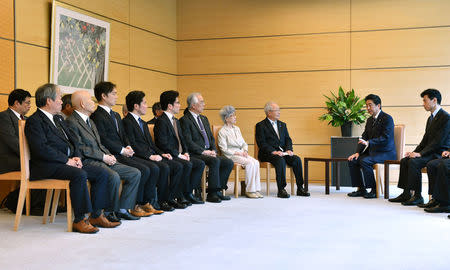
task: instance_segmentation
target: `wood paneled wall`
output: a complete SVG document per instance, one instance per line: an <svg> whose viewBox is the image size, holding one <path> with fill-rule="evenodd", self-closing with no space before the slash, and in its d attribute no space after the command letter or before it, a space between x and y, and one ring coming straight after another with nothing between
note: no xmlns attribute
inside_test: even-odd
<svg viewBox="0 0 450 270"><path fill-rule="evenodd" d="M427 88L438 88L443 95L443 107L450 111L450 54L448 48L450 41L450 19L445 15L450 6L450 1L440 0L423 1L419 0L340 0L221 0L215 1L201 0L179 1L177 2L178 58L178 87L182 94L183 102L190 92L197 91L202 93L206 102L206 113L214 124L222 124L217 113L222 106L230 104L237 108L238 123L248 143L254 144L254 124L264 118L263 105L271 99L281 106L281 119L286 122L295 145L294 150L301 156L330 156L330 136L340 135L340 130L317 120L318 116L325 112L323 95L342 86L346 89L354 88L362 99L369 93L376 93L382 98L383 110L392 115L396 123L406 124L406 142L408 151L413 149L422 137L427 114L422 107L420 92ZM322 166L318 165L312 169L312 178L320 181L324 178ZM360 135L363 127L354 127L353 135Z"/></svg>

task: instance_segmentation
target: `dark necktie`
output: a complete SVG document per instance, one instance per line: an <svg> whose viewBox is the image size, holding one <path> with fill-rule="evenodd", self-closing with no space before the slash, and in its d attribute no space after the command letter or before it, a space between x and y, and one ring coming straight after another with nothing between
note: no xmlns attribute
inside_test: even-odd
<svg viewBox="0 0 450 270"><path fill-rule="evenodd" d="M377 119L378 118L373 118L373 121L372 126L375 126Z"/></svg>
<svg viewBox="0 0 450 270"><path fill-rule="evenodd" d="M142 132L144 135L144 122L140 117L139 119L139 125Z"/></svg>
<svg viewBox="0 0 450 270"><path fill-rule="evenodd" d="M22 115L20 115L20 119L23 120L24 120L24 116Z"/></svg>
<svg viewBox="0 0 450 270"><path fill-rule="evenodd" d="M110 115L115 125L117 131L119 131L118 126L117 119L116 119L114 111L110 110Z"/></svg>
<svg viewBox="0 0 450 270"><path fill-rule="evenodd" d="M210 147L209 141L207 135L206 131L200 118L200 115L198 115L197 119L200 129L200 131L204 139L205 145L205 149L209 149Z"/></svg>
<svg viewBox="0 0 450 270"><path fill-rule="evenodd" d="M173 115L172 120L172 124L174 128L175 133L178 141L178 151L181 155L182 151L181 140L180 140L177 126L175 117Z"/></svg>
<svg viewBox="0 0 450 270"><path fill-rule="evenodd" d="M56 115L54 115L53 118L56 128L63 134L69 146L67 152L67 154L70 158L71 153L73 153L73 147L71 143L68 138L68 137L61 124L60 121L59 117Z"/></svg>
<svg viewBox="0 0 450 270"><path fill-rule="evenodd" d="M91 129L92 127L90 123L89 118L87 118L86 121L87 124Z"/></svg>

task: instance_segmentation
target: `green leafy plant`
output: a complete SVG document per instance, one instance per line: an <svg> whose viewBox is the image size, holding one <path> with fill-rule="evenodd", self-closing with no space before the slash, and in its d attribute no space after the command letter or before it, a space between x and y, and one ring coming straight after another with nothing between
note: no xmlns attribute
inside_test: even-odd
<svg viewBox="0 0 450 270"><path fill-rule="evenodd" d="M319 120L326 121L334 127L338 127L343 125L346 123L351 122L355 124L360 124L364 123L368 116L367 112L363 109L365 105L364 99L360 99L359 97L355 95L355 91L353 90L346 92L339 86L338 95L337 96L331 92L332 96L331 98L324 95L327 99L326 104L328 112L319 117Z"/></svg>

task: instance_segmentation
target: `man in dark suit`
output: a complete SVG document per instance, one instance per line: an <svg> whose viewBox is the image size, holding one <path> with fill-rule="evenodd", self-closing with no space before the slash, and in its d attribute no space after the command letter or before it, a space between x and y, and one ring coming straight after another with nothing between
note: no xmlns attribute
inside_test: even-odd
<svg viewBox="0 0 450 270"><path fill-rule="evenodd" d="M215 146L215 140L211 130L209 122L206 116L202 115L205 105L204 99L200 93L193 93L188 96L187 101L188 106L184 112L184 116L180 120L181 125L188 149L189 154L204 161L209 168L208 175L208 191L207 200L211 202L218 202L221 200L230 200L229 196L223 195L222 190L226 190L229 176L235 163L230 159L223 156L217 156L217 150Z"/></svg>
<svg viewBox="0 0 450 270"><path fill-rule="evenodd" d="M450 149L442 153L442 158L430 161L427 165L427 172L429 180L429 185L432 185L434 182L434 187L432 195L432 200L430 200L428 204L423 206L425 211L431 213L444 213L442 212L450 213L450 153Z"/></svg>
<svg viewBox="0 0 450 270"><path fill-rule="evenodd" d="M129 220L136 220L140 218L130 215L129 210L134 208L136 200L141 173L136 168L124 165L118 162L114 156L101 144L100 138L95 123L89 120L89 116L95 111L96 107L89 92L85 91L75 91L72 96L72 103L75 110L66 120L66 123L74 134L80 144L80 151L83 157L83 163L104 168L108 174L109 195L112 203L111 207L107 209L107 218L111 221L120 221L117 215L124 216ZM121 179L124 180L121 194L119 194Z"/></svg>
<svg viewBox="0 0 450 270"><path fill-rule="evenodd" d="M263 162L269 162L275 167L278 190L277 196L281 198L288 198L291 196L285 191L286 183L286 164L292 167L295 175L297 186L297 196L311 196L308 192L304 190L303 185L302 165L300 157L294 154L292 146L292 141L289 135L286 124L283 122L279 121L280 115L280 108L275 102L267 102L264 108L266 114L266 118L260 122L256 124L256 128L255 132L256 142L259 148L258 159Z"/></svg>
<svg viewBox="0 0 450 270"><path fill-rule="evenodd" d="M439 91L435 89L427 89L421 93L425 110L430 112L431 114L427 121L426 126L425 133L420 143L413 152L407 152L401 161L398 187L405 190L397 198L389 199L390 202L400 202L404 205L414 205L423 204L424 200L421 194L422 188L422 178L421 169L431 160L439 158L443 151L450 148L449 141L450 115L440 107L441 99L441 95ZM414 190L414 196L411 196L410 190Z"/></svg>
<svg viewBox="0 0 450 270"><path fill-rule="evenodd" d="M73 105L72 107L71 97L72 99L72 94L67 94L63 96L62 99L63 104L62 105L62 109L60 114L64 119L65 120L73 113L74 109Z"/></svg>
<svg viewBox="0 0 450 270"><path fill-rule="evenodd" d="M161 116L164 112L161 107L161 103L159 102L157 102L153 104L152 109L152 113L153 111L154 118L148 121L147 123L150 124L154 124L156 123L156 119Z"/></svg>
<svg viewBox="0 0 450 270"><path fill-rule="evenodd" d="M137 204L131 213L137 216L147 216L161 213L155 200L151 205L149 202L143 202L139 201L143 192L147 192L152 193L151 189L156 186L156 182L159 177L159 171L156 165L134 156L135 152L131 146L124 128L122 120L118 114L111 109L116 104L117 98L117 92L115 84L108 82L99 82L94 89L95 96L99 104L96 111L91 115L91 119L95 122L103 145L115 156L118 162L138 169L141 173L141 177L138 190ZM143 190L149 188L148 192Z"/></svg>
<svg viewBox="0 0 450 270"><path fill-rule="evenodd" d="M376 184L372 166L377 163L384 163L385 160L396 160L396 152L394 138L394 122L391 116L385 113L381 109L381 100L379 96L370 93L365 99L367 111L371 116L367 121L362 137L358 142L357 152L352 155L348 158L348 163L353 187L357 187L359 189L347 195L353 197L376 198ZM367 193L366 188L371 188L371 192Z"/></svg>
<svg viewBox="0 0 450 270"><path fill-rule="evenodd" d="M111 222L106 219L101 210L109 206L107 181L108 181L106 170L100 167L88 165L83 165L80 157L79 146L77 141L72 133L62 120L62 117L58 114L61 110L61 94L58 86L51 84L45 84L37 89L35 94L37 110L26 122L25 129L25 133L30 149L30 180L49 179L65 179L70 180L70 195L74 212L75 218L73 225L73 230L83 233L95 233L99 230L93 226L107 227L110 228L120 225L120 222ZM88 177L91 184L91 196L89 196L86 182ZM86 218L86 213L91 213L90 218Z"/></svg>
<svg viewBox="0 0 450 270"><path fill-rule="evenodd" d="M0 112L0 173L4 173L14 171L20 171L20 157L19 144L18 121L24 119L30 108L30 100L31 96L29 92L22 89L15 89L8 95L8 109L4 111Z"/></svg>
<svg viewBox="0 0 450 270"><path fill-rule="evenodd" d="M180 107L179 98L178 100L179 93L176 91L171 90L161 93L160 98L161 106L164 112L161 116L157 118L154 128L155 145L163 152L170 154L173 160L181 164L183 169L181 180L176 192L177 196L183 197L193 203L202 202L201 197L193 195L193 189L199 188L205 164L202 160L192 157L188 153L188 149L186 145L181 126L178 120L174 115L179 113Z"/></svg>

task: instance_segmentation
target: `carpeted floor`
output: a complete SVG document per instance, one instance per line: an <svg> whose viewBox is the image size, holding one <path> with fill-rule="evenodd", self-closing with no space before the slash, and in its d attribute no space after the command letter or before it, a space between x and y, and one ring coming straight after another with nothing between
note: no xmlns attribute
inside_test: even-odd
<svg viewBox="0 0 450 270"><path fill-rule="evenodd" d="M12 231L14 216L5 210L0 210L0 269L150 269L154 270L187 269L334 269L450 269L450 221L445 214L428 214L416 207L406 207L379 199L347 198L346 193L352 190L346 187L337 192L333 187L330 195L325 195L323 186L310 186L312 196L308 198L294 196L289 199L274 198L275 185L271 196L255 200L242 197L218 204L209 203L135 221L126 221L117 229L102 229L97 235L85 235L65 232L65 215L58 215L55 224L43 225L40 217L23 217L19 232ZM392 185L392 193L396 192Z"/></svg>

